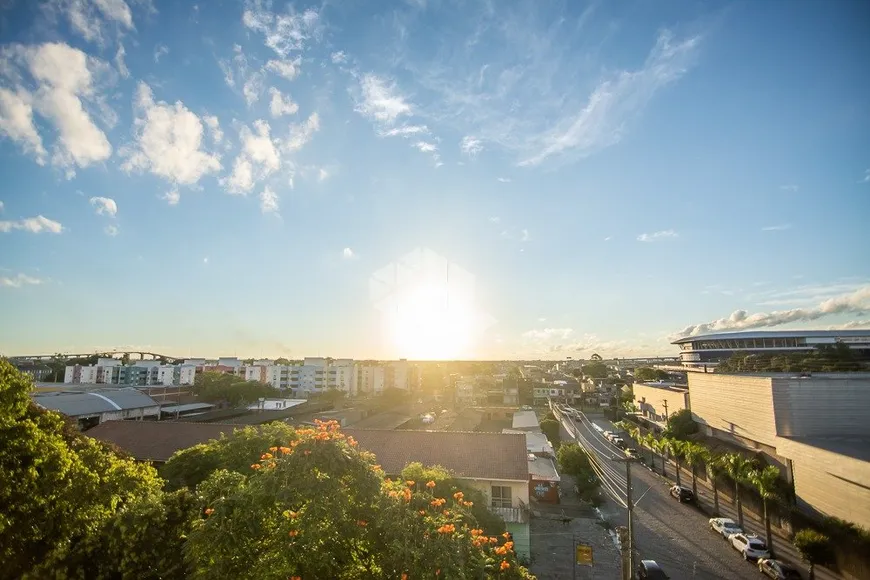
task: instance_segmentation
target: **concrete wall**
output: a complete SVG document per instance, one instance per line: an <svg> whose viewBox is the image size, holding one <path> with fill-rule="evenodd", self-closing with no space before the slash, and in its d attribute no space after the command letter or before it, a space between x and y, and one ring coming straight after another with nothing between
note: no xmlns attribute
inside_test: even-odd
<svg viewBox="0 0 870 580"><path fill-rule="evenodd" d="M778 452L792 460L795 490L799 504L824 515L832 516L849 521L870 529L870 462L865 461L802 443L779 438Z"/></svg>
<svg viewBox="0 0 870 580"><path fill-rule="evenodd" d="M520 507L520 502L526 506L529 506L529 491L527 482L518 482L495 480L489 481L473 479L462 480L486 495L488 505L491 505L491 486L507 486L511 487L512 497L512 507Z"/></svg>
<svg viewBox="0 0 870 580"><path fill-rule="evenodd" d="M856 378L852 379L813 377L808 379L792 378L772 378L774 404L776 411L776 427L779 435L789 437L832 436L870 436L870 378Z"/></svg>
<svg viewBox="0 0 870 580"><path fill-rule="evenodd" d="M774 448L776 443L776 425L774 419L774 404L770 377L730 375L720 375L705 373L687 373L688 377L692 416L701 425L711 427L719 432L707 433L717 436L721 434L730 435L736 440L751 440Z"/></svg>
<svg viewBox="0 0 870 580"><path fill-rule="evenodd" d="M667 413L670 415L688 407L688 400L687 393L639 383L635 383L632 388L635 403L643 414L654 421L664 423L665 419L664 401L667 401Z"/></svg>

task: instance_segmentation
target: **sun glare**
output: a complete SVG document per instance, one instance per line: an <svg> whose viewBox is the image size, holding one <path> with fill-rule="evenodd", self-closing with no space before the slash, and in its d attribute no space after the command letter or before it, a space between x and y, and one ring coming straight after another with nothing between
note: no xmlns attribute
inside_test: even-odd
<svg viewBox="0 0 870 580"><path fill-rule="evenodd" d="M421 285L410 288L397 297L394 311L389 314L388 326L391 342L403 358L418 359L447 359L460 358L469 355L474 331L474 312L469 303L458 296L451 296L447 289L428 285Z"/></svg>

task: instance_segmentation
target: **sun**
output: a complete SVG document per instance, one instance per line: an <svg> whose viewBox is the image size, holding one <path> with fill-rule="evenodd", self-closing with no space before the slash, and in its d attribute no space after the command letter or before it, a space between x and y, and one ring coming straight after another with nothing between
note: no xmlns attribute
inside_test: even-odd
<svg viewBox="0 0 870 580"><path fill-rule="evenodd" d="M469 355L474 332L474 311L463 297L453 296L444 288L423 284L410 287L396 298L394 311L387 313L387 326L390 342L401 358L407 358L417 360L439 360L460 358Z"/></svg>

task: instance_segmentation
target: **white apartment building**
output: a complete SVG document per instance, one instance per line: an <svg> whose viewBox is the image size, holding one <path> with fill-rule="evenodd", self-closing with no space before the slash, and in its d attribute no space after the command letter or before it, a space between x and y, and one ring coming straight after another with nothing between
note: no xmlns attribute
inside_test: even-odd
<svg viewBox="0 0 870 580"><path fill-rule="evenodd" d="M377 365L368 365L358 364L356 367L356 383L358 394L377 395L383 393L385 386L385 367Z"/></svg>

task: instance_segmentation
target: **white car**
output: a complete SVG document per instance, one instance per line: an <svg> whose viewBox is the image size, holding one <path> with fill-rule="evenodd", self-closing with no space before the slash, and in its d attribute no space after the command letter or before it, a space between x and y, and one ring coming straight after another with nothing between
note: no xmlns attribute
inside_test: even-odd
<svg viewBox="0 0 870 580"><path fill-rule="evenodd" d="M605 431L601 434L609 441L613 435L614 434L610 431Z"/></svg>
<svg viewBox="0 0 870 580"><path fill-rule="evenodd" d="M743 529L735 521L730 518L711 518L709 521L710 529L718 533L723 536L726 540L730 535L743 533Z"/></svg>
<svg viewBox="0 0 870 580"><path fill-rule="evenodd" d="M760 558L771 559L770 551L764 541L754 534L738 533L729 536L729 541L734 549L742 553L744 560L756 560Z"/></svg>

